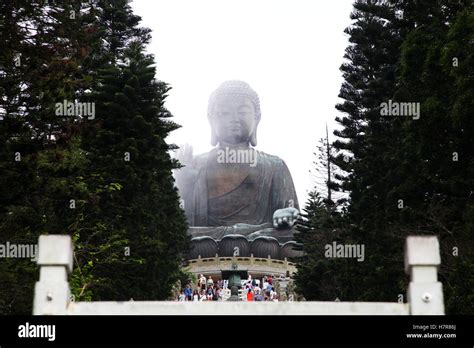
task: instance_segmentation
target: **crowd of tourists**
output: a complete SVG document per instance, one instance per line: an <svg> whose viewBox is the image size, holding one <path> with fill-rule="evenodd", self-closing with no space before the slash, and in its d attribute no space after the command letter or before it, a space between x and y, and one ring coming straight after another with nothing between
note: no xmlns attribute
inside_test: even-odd
<svg viewBox="0 0 474 348"><path fill-rule="evenodd" d="M265 275L264 277L260 278L253 278L249 274L248 278L243 285L246 292L247 301L278 301L278 296L273 283L273 277Z"/></svg>
<svg viewBox="0 0 474 348"><path fill-rule="evenodd" d="M197 285L193 289L191 283L186 284L185 288L181 290L177 300L180 301L222 301L224 292L227 288L228 282L227 280L219 280L215 283L211 276L207 278L201 274L198 280Z"/></svg>
<svg viewBox="0 0 474 348"><path fill-rule="evenodd" d="M176 301L222 301L224 297L224 293L228 291L228 280L222 279L215 282L210 275L207 279L202 273L197 280L197 285L193 287L190 281L181 291ZM243 290L243 294L246 298L247 301L278 301L278 296L274 286L274 278L270 275L266 275L260 278L253 278L250 274L247 279L241 280L241 287Z"/></svg>

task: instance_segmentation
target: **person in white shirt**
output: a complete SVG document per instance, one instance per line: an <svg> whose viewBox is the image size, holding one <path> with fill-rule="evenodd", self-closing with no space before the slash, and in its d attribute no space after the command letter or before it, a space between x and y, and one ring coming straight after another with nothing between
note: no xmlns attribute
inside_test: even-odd
<svg viewBox="0 0 474 348"><path fill-rule="evenodd" d="M252 286L252 277L249 273L248 278L246 284L246 288L250 288L251 290Z"/></svg>
<svg viewBox="0 0 474 348"><path fill-rule="evenodd" d="M181 291L178 299L180 302L184 302L186 297L185 296L183 291Z"/></svg>
<svg viewBox="0 0 474 348"><path fill-rule="evenodd" d="M198 281L199 286L201 289L205 289L206 281L206 277L202 274L201 273Z"/></svg>

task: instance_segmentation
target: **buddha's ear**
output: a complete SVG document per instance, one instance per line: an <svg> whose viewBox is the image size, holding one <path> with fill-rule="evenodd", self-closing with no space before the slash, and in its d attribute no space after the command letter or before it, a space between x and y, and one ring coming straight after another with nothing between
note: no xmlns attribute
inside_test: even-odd
<svg viewBox="0 0 474 348"><path fill-rule="evenodd" d="M250 144L255 147L257 144L257 130L259 122L259 120L258 119L255 125L254 129L251 135L250 136Z"/></svg>
<svg viewBox="0 0 474 348"><path fill-rule="evenodd" d="M252 146L256 146L257 144L257 138L256 134L257 130L255 127L255 129L252 133L250 137L250 143Z"/></svg>
<svg viewBox="0 0 474 348"><path fill-rule="evenodd" d="M218 142L217 135L215 129L216 125L215 124L215 120L209 112L208 114L208 118L211 130L211 144L212 146L216 146Z"/></svg>
<svg viewBox="0 0 474 348"><path fill-rule="evenodd" d="M217 140L217 136L213 126L211 126L211 144L212 146L216 146L218 142Z"/></svg>

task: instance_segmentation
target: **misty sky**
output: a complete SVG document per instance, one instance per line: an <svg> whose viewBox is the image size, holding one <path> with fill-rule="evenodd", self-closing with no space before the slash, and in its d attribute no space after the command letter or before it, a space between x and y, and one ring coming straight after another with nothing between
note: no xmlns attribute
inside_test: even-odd
<svg viewBox="0 0 474 348"><path fill-rule="evenodd" d="M319 139L325 135L325 122L331 131L337 126L334 119L338 113L334 106L341 100L337 97L343 80L339 68L343 61L344 51L348 44L348 37L343 31L350 23L352 0L319 1L308 0L134 0L132 6L136 14L143 18L142 25L152 29L152 42L147 50L155 55L157 66L157 78L170 84L172 88L165 104L182 128L172 133L168 140L179 145L187 143L193 145L195 154L210 151L210 128L207 118L207 105L210 94L225 80L234 79L245 80L260 96L262 116L257 135L258 142L257 149L282 158L290 169L296 188L300 205L304 205L308 191L314 187L314 176L308 171L313 168L314 152Z"/></svg>

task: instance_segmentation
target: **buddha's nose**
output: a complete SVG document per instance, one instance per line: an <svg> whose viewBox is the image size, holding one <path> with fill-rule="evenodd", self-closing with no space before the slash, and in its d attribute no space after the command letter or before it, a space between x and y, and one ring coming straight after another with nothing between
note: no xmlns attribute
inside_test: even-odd
<svg viewBox="0 0 474 348"><path fill-rule="evenodd" d="M239 112L232 112L230 116L229 121L232 123L238 123L240 121L240 117L238 113Z"/></svg>

